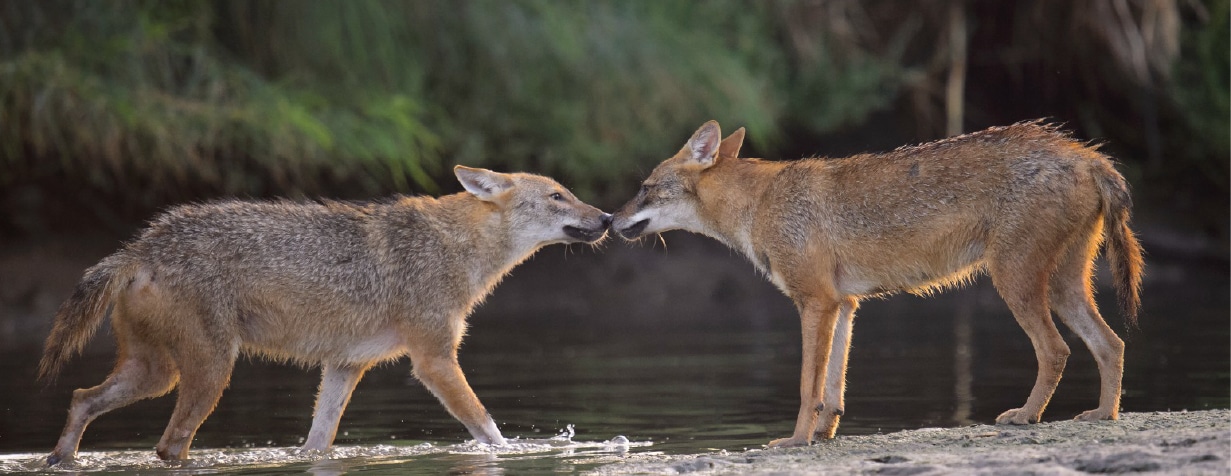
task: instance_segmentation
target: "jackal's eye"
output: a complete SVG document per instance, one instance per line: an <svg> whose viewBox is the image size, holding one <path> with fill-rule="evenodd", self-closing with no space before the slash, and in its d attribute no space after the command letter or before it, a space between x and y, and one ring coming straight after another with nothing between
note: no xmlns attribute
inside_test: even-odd
<svg viewBox="0 0 1231 476"><path fill-rule="evenodd" d="M555 192L549 195L550 199L558 201L563 201L563 197L561 193L557 192Z"/></svg>

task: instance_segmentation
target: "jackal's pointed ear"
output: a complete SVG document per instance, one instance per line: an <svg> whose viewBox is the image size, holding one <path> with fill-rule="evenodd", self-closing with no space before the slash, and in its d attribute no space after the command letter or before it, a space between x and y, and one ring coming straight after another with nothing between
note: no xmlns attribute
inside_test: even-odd
<svg viewBox="0 0 1231 476"><path fill-rule="evenodd" d="M718 153L721 134L719 124L715 121L711 120L702 125L692 136L685 147L688 151L688 161L704 167L712 166Z"/></svg>
<svg viewBox="0 0 1231 476"><path fill-rule="evenodd" d="M513 181L508 175L479 168L473 168L457 165L454 169L455 174L460 182L467 191L482 200L489 201L499 196L513 187Z"/></svg>
<svg viewBox="0 0 1231 476"><path fill-rule="evenodd" d="M722 157L737 157L745 135L745 129L741 127L722 140L719 146L719 150L718 155Z"/></svg>

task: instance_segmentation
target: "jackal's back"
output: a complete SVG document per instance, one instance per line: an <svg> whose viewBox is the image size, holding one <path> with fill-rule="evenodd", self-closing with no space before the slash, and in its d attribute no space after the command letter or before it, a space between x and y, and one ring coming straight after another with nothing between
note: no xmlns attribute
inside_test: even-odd
<svg viewBox="0 0 1231 476"><path fill-rule="evenodd" d="M227 294L255 287L286 286L317 287L334 290L339 294L367 297L375 290L378 258L369 245L368 231L374 204L320 203L222 201L207 204L176 207L156 218L130 249L167 280L187 286L211 288Z"/></svg>
<svg viewBox="0 0 1231 476"><path fill-rule="evenodd" d="M1034 122L996 128L881 154L865 154L839 159L804 159L785 166L766 199L765 229L761 236L783 250L821 242L842 258L849 269L856 269L865 276L850 277L853 282L877 282L877 288L923 290L961 282L979 267L987 252L1025 232L1039 236L1038 243L1053 242L1058 246L1072 231L1101 213L1100 176L1114 170L1106 156L1053 127Z"/></svg>
<svg viewBox="0 0 1231 476"><path fill-rule="evenodd" d="M437 199L422 197L399 197L390 201L366 203L328 202L319 203L228 201L178 207L156 218L148 229L126 249L149 275L148 301L171 302L190 311L180 315L201 317L219 338L238 340L244 348L274 357L313 363L320 360L368 360L392 357L401 352L398 335L429 332L454 333L449 318L466 313L473 300L465 279L472 256L462 257L446 243ZM128 319L142 319L139 311ZM388 342L373 337L386 336Z"/></svg>
<svg viewBox="0 0 1231 476"><path fill-rule="evenodd" d="M781 186L827 200L827 205L838 207L857 222L888 227L905 226L944 214L980 214L1000 212L1050 199L1083 188L1093 191L1092 169L1110 161L1107 157L1052 127L1035 123L1023 123L978 132L931 143L901 148L884 154L863 154L840 159L807 159L791 164L781 174ZM1088 198L1065 196L1064 199Z"/></svg>

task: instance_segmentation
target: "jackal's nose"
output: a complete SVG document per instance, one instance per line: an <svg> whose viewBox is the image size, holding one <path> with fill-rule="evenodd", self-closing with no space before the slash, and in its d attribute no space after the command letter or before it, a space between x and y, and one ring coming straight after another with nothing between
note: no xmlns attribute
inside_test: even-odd
<svg viewBox="0 0 1231 476"><path fill-rule="evenodd" d="M613 220L613 215L609 213L604 213L600 219L602 224L604 228L609 228Z"/></svg>

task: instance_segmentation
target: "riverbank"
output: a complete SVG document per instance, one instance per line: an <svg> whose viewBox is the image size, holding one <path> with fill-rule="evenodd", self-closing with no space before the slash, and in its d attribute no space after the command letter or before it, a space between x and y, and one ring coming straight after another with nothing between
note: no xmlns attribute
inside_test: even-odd
<svg viewBox="0 0 1231 476"><path fill-rule="evenodd" d="M1187 412L1124 413L1119 421L1096 422L1061 421L1025 426L976 425L958 428L929 428L877 435L845 436L803 448L749 450L745 452L682 456L632 454L623 462L597 468L595 474L880 474L903 475L945 474L1059 474L1100 473L1231 474L1231 409Z"/></svg>

